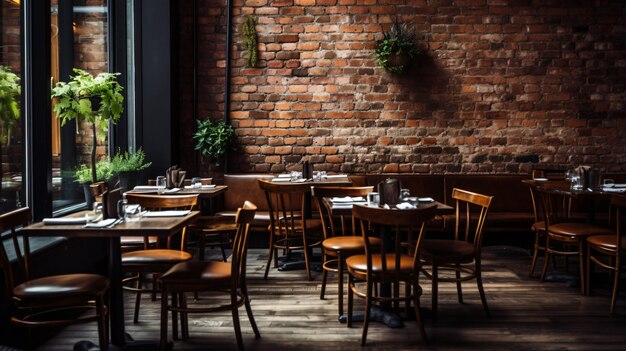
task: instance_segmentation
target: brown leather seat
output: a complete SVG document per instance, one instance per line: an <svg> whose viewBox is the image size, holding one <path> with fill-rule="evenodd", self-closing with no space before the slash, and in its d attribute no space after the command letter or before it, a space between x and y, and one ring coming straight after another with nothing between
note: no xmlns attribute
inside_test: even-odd
<svg viewBox="0 0 626 351"><path fill-rule="evenodd" d="M270 239L268 260L263 278L267 279L272 261L274 261L274 267L278 267L278 249L285 250L289 252L301 249L304 253L304 258L308 279L312 280L310 260L311 250L316 247L321 245L321 237L322 225L320 220L307 218L306 209L306 195L310 193L311 185L304 183L276 183L259 178L258 183L260 188L265 192L267 204L270 211Z"/></svg>
<svg viewBox="0 0 626 351"><path fill-rule="evenodd" d="M544 281L547 272L549 260L555 255L566 256L564 257L578 256L579 262L579 271L581 290L581 294L586 294L585 271L585 254L586 250L585 246L587 237L595 235L601 235L611 233L610 229L585 223L572 222L569 218L570 210L570 204L569 199L563 190L549 185L545 185L537 188L541 199L541 205L543 213L543 217L546 223L547 236L545 250L545 257L540 281Z"/></svg>
<svg viewBox="0 0 626 351"><path fill-rule="evenodd" d="M626 196L622 195L611 195L611 212L615 214L615 230L613 234L609 235L598 235L587 237L587 269L586 292L590 293L590 272L592 262L595 266L600 267L612 272L613 285L610 308L610 313L613 314L615 309L618 293L621 267L624 257L626 257L626 238L623 234L622 229L624 227L626 218Z"/></svg>
<svg viewBox="0 0 626 351"><path fill-rule="evenodd" d="M156 278L177 263L187 261L191 259L192 255L185 251L186 235L186 228L183 228L181 235L180 249L148 249L126 252L122 254L122 268L125 273L135 273L131 277L124 279L125 283L132 282L136 283L135 288L125 285L123 289L132 291L136 293L134 317L134 323L138 323L141 297L140 293L152 293L153 301L156 299ZM181 196L163 195L127 194L127 199L129 204L139 204L143 209L150 210L168 210L179 209L190 210L194 208L197 203L198 195L185 195ZM147 273L153 275L153 285L151 289L144 289L142 286L142 274ZM168 238L168 247L170 241Z"/></svg>
<svg viewBox="0 0 626 351"><path fill-rule="evenodd" d="M15 285L12 267L5 250L5 246L0 243L0 267L3 273L7 297L12 301L15 308L11 308L11 324L21 327L45 327L60 326L92 321L98 321L99 350L108 350L107 299L107 294L109 287L109 280L102 275L84 273L56 275L29 280L30 272L25 262L30 262L28 250L22 254L17 238L16 228L26 226L31 219L31 213L29 208L21 208L0 216L0 232L10 231L18 261L21 267L25 281L20 284ZM89 309L94 310L95 314L88 314L75 318L68 318L53 312L76 309ZM23 236L24 247L28 248L28 236Z"/></svg>
<svg viewBox="0 0 626 351"><path fill-rule="evenodd" d="M160 342L161 350L168 350L167 334L168 322L168 311L172 311L172 322L174 338L178 338L178 328L177 317L180 312L182 335L185 340L189 335L187 313L198 313L229 310L232 312L238 349L243 350L243 341L240 327L238 307L244 305L255 336L259 339L260 335L254 319L247 290L246 277L246 259L250 226L253 219L256 206L246 201L238 211L236 218L237 229L233 242L232 262L183 262L175 265L161 276L162 293ZM188 306L184 294L188 292L222 292L226 290L230 296L223 305L207 307L194 307ZM171 294L171 303L167 298Z"/></svg>
<svg viewBox="0 0 626 351"><path fill-rule="evenodd" d="M328 272L336 272L338 275L338 310L339 316L343 316L343 300L344 290L343 288L345 259L352 255L364 253L364 245L362 236L358 235L352 225L346 224L352 222L351 215L347 216L333 215L324 200L335 197L366 197L368 193L373 191L373 187L369 186L363 187L326 187L314 186L312 189L312 194L317 205L322 224L324 239L322 243L323 253L322 266L323 270L322 285L320 291L320 299L324 299Z"/></svg>
<svg viewBox="0 0 626 351"><path fill-rule="evenodd" d="M489 311L482 283L481 268L481 251L484 228L488 211L492 201L493 197L454 188L452 192L452 198L455 202L456 214L456 220L454 240L442 240L426 239L422 244L420 257L427 263L431 265L431 271L423 270L424 274L432 281L432 311L433 321L437 320L438 292L438 282L455 282L457 287L457 294L459 303L463 303L461 282L472 279L476 279L479 292L485 313L489 316ZM439 277L439 270L454 272L454 276Z"/></svg>
<svg viewBox="0 0 626 351"><path fill-rule="evenodd" d="M426 333L422 322L419 301L422 291L418 281L421 267L419 253L425 227L425 223L435 217L436 205L416 209L400 210L394 210L358 205L354 205L352 209L353 216L356 221L363 238L365 254L348 257L345 262L349 273L348 288L348 311L347 321L348 327L352 327L353 311L353 295L365 298L365 316L361 341L362 347L366 343L371 307L372 303L376 301L394 303L404 302L407 314L412 302L417 323L422 338L426 343ZM415 243L415 251L407 253L403 253L404 248L402 243L405 233L410 242ZM393 295L381 285L380 294L373 294L375 284L393 285ZM388 245L372 245L372 238L377 238ZM400 296L400 282L404 282L404 295ZM366 285L365 290L356 283L364 281Z"/></svg>

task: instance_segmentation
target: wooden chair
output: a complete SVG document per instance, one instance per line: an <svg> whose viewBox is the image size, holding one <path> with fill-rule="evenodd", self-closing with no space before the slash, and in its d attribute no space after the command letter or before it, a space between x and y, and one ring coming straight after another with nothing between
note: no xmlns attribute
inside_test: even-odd
<svg viewBox="0 0 626 351"><path fill-rule="evenodd" d="M278 267L278 249L284 250L288 255L294 250L303 250L308 279L312 280L310 261L311 250L321 244L321 238L313 237L322 230L321 220L307 218L306 212L308 197L311 188L310 184L298 183L274 183L260 179L257 183L265 193L270 213L270 232L269 255L264 276L267 279L272 260L274 260L274 266Z"/></svg>
<svg viewBox="0 0 626 351"><path fill-rule="evenodd" d="M312 186L312 195L316 201L322 223L324 238L322 244L323 252L322 265L323 273L320 299L324 299L328 271L337 273L338 277L338 310L339 316L343 315L343 292L345 259L350 256L356 254L362 254L364 251L364 245L362 237L355 229L355 224L351 216L337 215L333 216L330 210L324 202L324 198L341 197L349 196L352 197L366 197L368 193L373 191L373 186L359 187L324 187Z"/></svg>
<svg viewBox="0 0 626 351"><path fill-rule="evenodd" d="M585 246L587 237L595 235L611 234L610 230L606 228L586 223L574 222L569 219L569 197L564 192L557 189L544 187L539 187L538 191L540 195L545 223L545 230L547 234L545 250L545 255L541 277L541 281L545 280L549 262L553 255L566 256L578 256L581 293L585 295L585 259L584 255L586 250Z"/></svg>
<svg viewBox="0 0 626 351"><path fill-rule="evenodd" d="M352 211L353 216L360 226L365 249L365 254L349 256L346 260L347 269L349 274L348 287L348 312L347 321L348 327L352 326L353 303L354 295L365 298L365 316L361 343L364 347L366 340L372 302L377 301L390 303L404 301L407 311L413 301L416 319L422 338L426 342L426 333L421 319L419 299L423 291L419 285L419 278L421 263L418 254L424 231L425 223L435 217L437 205L422 208L405 210L394 210L354 205ZM382 294L373 295L374 286L379 283L394 284L394 296ZM414 242L416 250L410 254L403 253L403 234L408 234L409 241ZM405 282L405 296L399 296L399 282ZM365 281L365 291L355 283ZM372 238L377 238L380 244L372 245Z"/></svg>
<svg viewBox="0 0 626 351"><path fill-rule="evenodd" d="M11 309L11 324L21 327L46 327L61 326L97 320L100 350L108 350L108 322L106 302L108 298L109 280L104 276L93 274L66 274L30 279L29 250L29 242L28 237L24 236L23 241L24 254L22 255L18 242L18 235L17 228L26 226L31 219L31 212L29 208L21 208L0 216L0 232L10 230L18 262L22 269L23 278L24 282L16 285L13 275L13 271L4 246L0 242L0 264L4 276L5 286L8 298L14 303ZM62 310L81 310L84 309L93 309L95 313L76 317L59 314Z"/></svg>
<svg viewBox="0 0 626 351"><path fill-rule="evenodd" d="M623 237L622 228L622 223L626 218L626 196L622 195L611 195L611 206L615 213L615 233L611 235L596 235L587 237L587 269L586 292L590 293L590 268L592 262L598 266L608 270L612 273L613 279L613 284L610 308L610 314L614 313L617 296L620 277L620 267L622 260L626 254L626 238Z"/></svg>
<svg viewBox="0 0 626 351"><path fill-rule="evenodd" d="M545 227L545 222L543 219L543 213L541 206L540 196L535 185L530 185L530 192L533 208L534 221L531 227L531 232L534 233L535 239L533 247L533 253L529 273L529 278L532 278L536 264L537 258L539 253L545 253L545 247L546 236Z"/></svg>
<svg viewBox="0 0 626 351"><path fill-rule="evenodd" d="M244 349L239 319L238 307L245 305L246 311L256 337L260 338L260 333L256 325L250 304L246 282L246 261L250 224L254 218L256 206L247 201L238 211L236 217L237 230L234 238L232 259L230 263L226 262L207 262L195 261L183 262L175 265L160 277L161 287L162 285L160 342L161 350L167 350L168 311L172 311L172 322L174 339L178 339L177 314L181 314L181 328L183 340L189 337L187 317L187 313L202 313L231 310L238 347L239 351ZM207 307L188 307L184 293L197 291L212 292L220 292L227 291L230 296L229 302L219 306ZM168 302L168 295L171 295L171 303Z"/></svg>
<svg viewBox="0 0 626 351"><path fill-rule="evenodd" d="M134 316L134 323L138 323L139 312L141 297L141 293L151 293L153 301L156 300L156 282L159 275L166 271L174 265L178 263L190 260L193 256L185 251L186 233L186 228L183 228L181 235L180 248L176 249L171 249L171 238L168 238L167 249L148 249L126 252L122 254L122 268L125 273L135 273L131 277L124 279L124 283L135 282L137 286L133 287L125 285L123 289L136 292L136 298ZM129 204L139 204L143 209L152 210L171 210L175 209L190 210L196 206L198 195L171 196L138 194L127 194L127 199ZM151 289L146 289L142 288L142 274L153 274L153 285Z"/></svg>
<svg viewBox="0 0 626 351"><path fill-rule="evenodd" d="M481 252L484 226L488 211L493 197L454 188L451 196L455 201L455 223L454 240L438 239L426 239L422 244L420 256L426 263L432 265L431 273L424 269L424 273L432 282L432 311L433 321L437 320L438 290L439 282L456 282L459 303L463 303L461 282L476 279L481 300L486 314L490 315L482 283L481 268ZM454 276L440 277L440 269L444 272L454 272Z"/></svg>

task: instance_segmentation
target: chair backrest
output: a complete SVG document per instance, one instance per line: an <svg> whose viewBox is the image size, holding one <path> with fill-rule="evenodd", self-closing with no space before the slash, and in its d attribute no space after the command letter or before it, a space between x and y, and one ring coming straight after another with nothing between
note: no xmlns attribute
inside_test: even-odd
<svg viewBox="0 0 626 351"><path fill-rule="evenodd" d="M419 251L424 232L425 223L436 216L437 204L415 209L401 210L395 210L357 205L353 205L352 214L360 228L364 241L367 264L367 271L368 279L372 278L372 257L376 254L381 255L381 263L382 269L377 279L384 281L390 281L398 277L391 272L400 272L401 256L403 237L406 232L408 241L414 243L415 249L411 254L413 258L413 271L418 273L420 268ZM376 237L380 239L380 245L371 245L369 237ZM394 258L394 267L387 267L389 257Z"/></svg>
<svg viewBox="0 0 626 351"><path fill-rule="evenodd" d="M477 255L480 255L480 249L482 245L484 226L489 208L491 204L493 197L455 188L452 190L452 197L455 202L455 239L473 243L476 248Z"/></svg>
<svg viewBox="0 0 626 351"><path fill-rule="evenodd" d="M251 202L246 201L242 207L238 209L236 216L235 222L237 226L237 230L233 242L232 258L231 263L232 263L231 272L233 279L233 283L239 284L246 276L246 263L250 226L251 223L254 219L257 206Z"/></svg>
<svg viewBox="0 0 626 351"><path fill-rule="evenodd" d="M543 215L543 219L545 222L545 231L550 226L556 224L566 222L569 220L570 210L570 199L564 192L560 191L558 187L550 186L540 186L536 188L540 198L540 207Z"/></svg>
<svg viewBox="0 0 626 351"><path fill-rule="evenodd" d="M199 195L195 194L191 195L161 195L135 194L129 193L125 195L129 205L130 204L139 204L143 209L155 211L164 210L192 210L197 204ZM186 242L186 227L182 229L180 249L184 251ZM170 245L170 238L168 238L168 248Z"/></svg>
<svg viewBox="0 0 626 351"><path fill-rule="evenodd" d="M356 232L355 224L351 216L336 216L332 216L330 210L324 202L324 198L341 197L349 196L352 197L366 197L368 193L373 191L373 186L353 187L328 187L312 186L312 195L316 202L322 223L323 229L324 239L340 235L354 235ZM346 221L351 223L350 229L348 227Z"/></svg>
<svg viewBox="0 0 626 351"><path fill-rule="evenodd" d="M294 235L297 231L302 230L306 231L306 199L305 194L311 191L311 185L303 183L273 183L267 180L259 179L258 182L260 188L264 191L270 215L270 229L273 235Z"/></svg>
<svg viewBox="0 0 626 351"><path fill-rule="evenodd" d="M613 207L615 211L615 230L617 238L616 239L618 254L623 255L623 251L622 240L623 242L622 233L622 229L623 221L626 220L626 195L621 195L615 194L611 196L611 207Z"/></svg>
<svg viewBox="0 0 626 351"><path fill-rule="evenodd" d="M223 208L228 211L236 210L243 203L246 201L251 201L257 205L257 211L270 211L266 206L265 195L258 183L259 179L271 180L274 176L271 174L225 174L223 180L223 184L227 186L229 190L224 193L223 198Z"/></svg>
<svg viewBox="0 0 626 351"><path fill-rule="evenodd" d="M2 232L10 230L13 244L19 265L24 275L23 280L29 280L29 274L28 259L22 256L18 242L16 229L27 225L31 219L31 212L29 208L22 208L0 215L0 232ZM15 283L10 261L4 246L0 241L0 266L3 272L7 294L7 298L12 298L13 290Z"/></svg>

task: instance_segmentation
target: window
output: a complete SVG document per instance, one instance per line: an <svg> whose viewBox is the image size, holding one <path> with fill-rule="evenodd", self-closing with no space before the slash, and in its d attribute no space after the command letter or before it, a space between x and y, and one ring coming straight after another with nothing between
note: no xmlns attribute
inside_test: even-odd
<svg viewBox="0 0 626 351"><path fill-rule="evenodd" d="M108 71L108 25L107 0L74 0L73 2L53 0L51 4L51 63L52 83L68 80L73 68L80 68L94 75ZM85 190L83 185L76 183L74 175L76 170L80 165L89 164L92 145L92 132L90 123L68 123L62 127L52 111L52 187L53 211L57 211L77 205L82 205L85 201ZM99 161L108 156L108 139L98 140L96 152Z"/></svg>
<svg viewBox="0 0 626 351"><path fill-rule="evenodd" d="M25 163L23 114L21 109L22 101L22 68L21 31L20 0L0 0L0 139L0 173L1 177L0 194L0 213L8 212L24 204L24 167Z"/></svg>

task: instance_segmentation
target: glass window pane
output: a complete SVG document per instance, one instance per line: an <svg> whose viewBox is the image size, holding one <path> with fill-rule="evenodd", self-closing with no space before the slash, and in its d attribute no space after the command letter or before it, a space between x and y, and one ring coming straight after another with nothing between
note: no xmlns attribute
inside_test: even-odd
<svg viewBox="0 0 626 351"><path fill-rule="evenodd" d="M108 45L107 0L74 0L71 16L66 16L65 1L59 4L57 0L51 0L51 7L51 70L53 83L60 81L67 81L70 68L79 68L95 75L108 70ZM84 186L76 182L75 174L78 167L90 164L93 134L91 123L82 121L71 121L61 128L59 120L52 114L52 161L53 209L56 211L80 204L85 202ZM97 160L105 159L108 155L108 139L104 138L97 141L96 154ZM66 39L68 35L71 39L68 46ZM71 27L67 21L71 20Z"/></svg>
<svg viewBox="0 0 626 351"><path fill-rule="evenodd" d="M1 161L0 172L1 176L0 195L0 214L24 205L24 178L23 180L25 157L23 139L23 121L21 107L21 45L20 41L21 27L20 0L0 0L0 133L0 157Z"/></svg>

